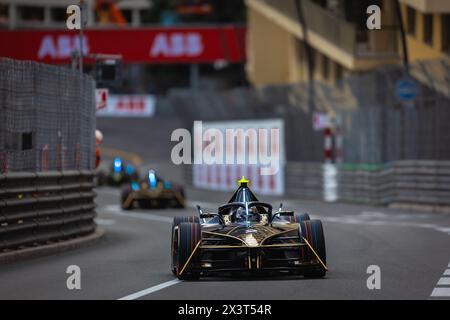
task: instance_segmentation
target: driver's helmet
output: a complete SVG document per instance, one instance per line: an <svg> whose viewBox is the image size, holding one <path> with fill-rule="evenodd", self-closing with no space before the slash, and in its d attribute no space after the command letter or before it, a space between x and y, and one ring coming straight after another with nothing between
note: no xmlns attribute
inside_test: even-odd
<svg viewBox="0 0 450 320"><path fill-rule="evenodd" d="M123 162L121 158L117 157L116 157L113 162L113 167L114 173L121 173L123 168Z"/></svg>
<svg viewBox="0 0 450 320"><path fill-rule="evenodd" d="M158 181L155 170L152 169L148 171L148 174L147 179L148 185L150 189L156 189L157 187Z"/></svg>
<svg viewBox="0 0 450 320"><path fill-rule="evenodd" d="M240 207L236 209L235 218L235 222L245 222L246 220L246 214L245 209L246 208Z"/></svg>

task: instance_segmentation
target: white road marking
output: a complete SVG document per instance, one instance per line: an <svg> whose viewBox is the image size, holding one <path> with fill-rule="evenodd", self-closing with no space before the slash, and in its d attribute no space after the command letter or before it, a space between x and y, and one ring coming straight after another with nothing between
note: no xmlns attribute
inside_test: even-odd
<svg viewBox="0 0 450 320"><path fill-rule="evenodd" d="M115 189L107 187L103 187L101 188L96 188L96 192L102 194L106 194L116 196L120 195L120 191L117 189Z"/></svg>
<svg viewBox="0 0 450 320"><path fill-rule="evenodd" d="M325 222L345 224L353 225L374 226L404 227L409 227L418 228L429 229L440 232L450 235L450 228L427 223L403 222L399 221L377 220L366 220L367 216L363 217L364 216L352 215L348 215L339 217L333 216L310 215L315 219L320 219Z"/></svg>
<svg viewBox="0 0 450 320"><path fill-rule="evenodd" d="M374 218L385 218L389 216L386 213L382 212L364 211L362 212L361 213L361 217Z"/></svg>
<svg viewBox="0 0 450 320"><path fill-rule="evenodd" d="M450 275L450 268L444 271L443 277L440 278L436 286L432 292L430 297L446 297L450 298L450 277L446 277ZM448 266L450 267L450 262Z"/></svg>
<svg viewBox="0 0 450 320"><path fill-rule="evenodd" d="M435 288L432 293L431 296L434 297L450 297L450 288Z"/></svg>
<svg viewBox="0 0 450 320"><path fill-rule="evenodd" d="M442 277L437 284L439 286L445 286L450 285L450 277Z"/></svg>
<svg viewBox="0 0 450 320"><path fill-rule="evenodd" d="M151 287L132 294L126 296L118 299L119 300L135 300L142 297L161 290L174 285L181 283L182 281L178 279L173 279L175 280L168 281Z"/></svg>
<svg viewBox="0 0 450 320"><path fill-rule="evenodd" d="M104 225L106 226L115 224L116 222L115 220L109 219L96 218L95 221L98 225Z"/></svg>

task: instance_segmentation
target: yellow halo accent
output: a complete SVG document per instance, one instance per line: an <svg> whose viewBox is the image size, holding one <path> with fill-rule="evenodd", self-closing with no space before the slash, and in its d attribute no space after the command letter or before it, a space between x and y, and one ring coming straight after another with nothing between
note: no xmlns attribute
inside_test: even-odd
<svg viewBox="0 0 450 320"><path fill-rule="evenodd" d="M238 187L248 187L249 185L249 180L245 179L245 178L243 175L242 177L238 182Z"/></svg>

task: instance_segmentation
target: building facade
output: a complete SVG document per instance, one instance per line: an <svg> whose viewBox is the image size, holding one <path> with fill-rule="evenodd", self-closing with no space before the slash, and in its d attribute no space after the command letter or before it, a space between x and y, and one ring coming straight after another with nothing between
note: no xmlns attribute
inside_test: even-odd
<svg viewBox="0 0 450 320"><path fill-rule="evenodd" d="M314 80L334 84L347 75L369 71L381 65L400 63L402 59L402 52L399 22L394 0L301 0L301 11L296 4L296 0L247 0L248 14L247 50L248 54L247 71L250 82L257 86L274 84L293 83L308 80L308 61L312 63ZM407 33L407 42L411 60L436 58L449 54L450 30L450 0L429 1L425 0L400 0L404 26ZM369 30L366 25L368 17L367 8L374 3L381 8L381 30ZM306 51L309 46L310 54Z"/></svg>

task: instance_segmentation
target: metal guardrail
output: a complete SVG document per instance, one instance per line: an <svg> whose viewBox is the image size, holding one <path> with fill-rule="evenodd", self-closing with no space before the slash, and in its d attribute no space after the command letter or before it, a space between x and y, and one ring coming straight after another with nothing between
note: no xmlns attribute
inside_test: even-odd
<svg viewBox="0 0 450 320"><path fill-rule="evenodd" d="M18 249L23 247L44 244L48 242L62 240L94 232L96 228L94 220L96 215L94 199L97 194L93 191L95 173L91 171L67 171L55 172L13 172L0 175L0 250L11 249Z"/></svg>
<svg viewBox="0 0 450 320"><path fill-rule="evenodd" d="M375 205L416 205L438 207L450 207L450 161L399 161L384 165L374 166L354 165L356 166L346 165L337 166L336 188L337 200L342 201ZM322 200L325 188L323 176L323 164L288 163L286 170L286 190L288 195Z"/></svg>

